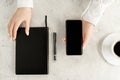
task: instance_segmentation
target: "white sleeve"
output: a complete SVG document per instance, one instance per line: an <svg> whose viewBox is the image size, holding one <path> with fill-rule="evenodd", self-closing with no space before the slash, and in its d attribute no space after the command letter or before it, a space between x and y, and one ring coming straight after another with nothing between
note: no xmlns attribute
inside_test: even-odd
<svg viewBox="0 0 120 80"><path fill-rule="evenodd" d="M87 11L86 9L83 15L82 14L82 19L91 23L94 25L96 25L99 21L103 14L105 10L113 1L114 0L90 0L90 3L87 9Z"/></svg>
<svg viewBox="0 0 120 80"><path fill-rule="evenodd" d="M33 8L33 0L17 0L17 6L18 8L23 7L29 7Z"/></svg>

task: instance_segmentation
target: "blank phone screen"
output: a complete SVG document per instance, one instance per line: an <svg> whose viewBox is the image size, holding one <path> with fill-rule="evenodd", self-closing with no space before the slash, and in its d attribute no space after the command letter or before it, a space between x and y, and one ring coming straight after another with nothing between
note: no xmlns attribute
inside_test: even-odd
<svg viewBox="0 0 120 80"><path fill-rule="evenodd" d="M82 53L82 21L80 20L67 20L66 23L66 51L67 55L81 55Z"/></svg>

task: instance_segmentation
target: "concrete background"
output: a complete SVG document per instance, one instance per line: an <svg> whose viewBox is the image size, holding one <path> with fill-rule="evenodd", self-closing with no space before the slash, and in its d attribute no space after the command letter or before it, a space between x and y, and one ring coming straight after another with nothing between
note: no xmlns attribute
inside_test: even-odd
<svg viewBox="0 0 120 80"><path fill-rule="evenodd" d="M80 19L80 16L88 3L89 0L34 0L33 19L32 17L31 26L44 26L44 15L48 15L48 25L50 29L50 48L49 53L50 51L49 58L49 75L34 75L22 76L15 75L15 42L10 40L7 30L7 25L10 19L16 8L16 1L14 0L0 0L0 80L120 80L120 67L118 66L114 66L110 64L105 61L101 54L101 44L104 38L109 34L113 32L117 32L120 31L120 18L119 14L120 14L120 0L116 0L109 8L108 7L100 21L96 27L93 32L93 34L84 51L82 56L66 56L65 50L65 46L62 41L62 37L64 37L65 33L65 20L68 19ZM53 61L52 44L52 32L56 31L58 35L57 44L57 61L55 62Z"/></svg>

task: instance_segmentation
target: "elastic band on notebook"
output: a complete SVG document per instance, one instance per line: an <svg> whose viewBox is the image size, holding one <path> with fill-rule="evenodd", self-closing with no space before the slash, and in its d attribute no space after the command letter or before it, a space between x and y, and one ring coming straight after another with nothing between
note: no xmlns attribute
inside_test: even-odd
<svg viewBox="0 0 120 80"><path fill-rule="evenodd" d="M47 14L45 17L45 27L47 27Z"/></svg>

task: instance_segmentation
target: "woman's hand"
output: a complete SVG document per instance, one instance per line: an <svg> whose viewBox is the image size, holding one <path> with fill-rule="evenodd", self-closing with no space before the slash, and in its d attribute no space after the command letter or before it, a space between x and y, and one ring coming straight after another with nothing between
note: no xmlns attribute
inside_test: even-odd
<svg viewBox="0 0 120 80"><path fill-rule="evenodd" d="M25 31L26 35L29 35L29 29L30 25L29 27L30 24L32 12L31 8L18 8L12 17L8 25L8 32L11 38L11 39L15 40L16 39L17 31L19 27L21 24L22 23L26 24L25 25Z"/></svg>
<svg viewBox="0 0 120 80"><path fill-rule="evenodd" d="M82 20L82 32L83 44L82 42L83 46L82 44L83 48L84 49L87 43L88 42L93 30L94 26L94 25L86 21Z"/></svg>

